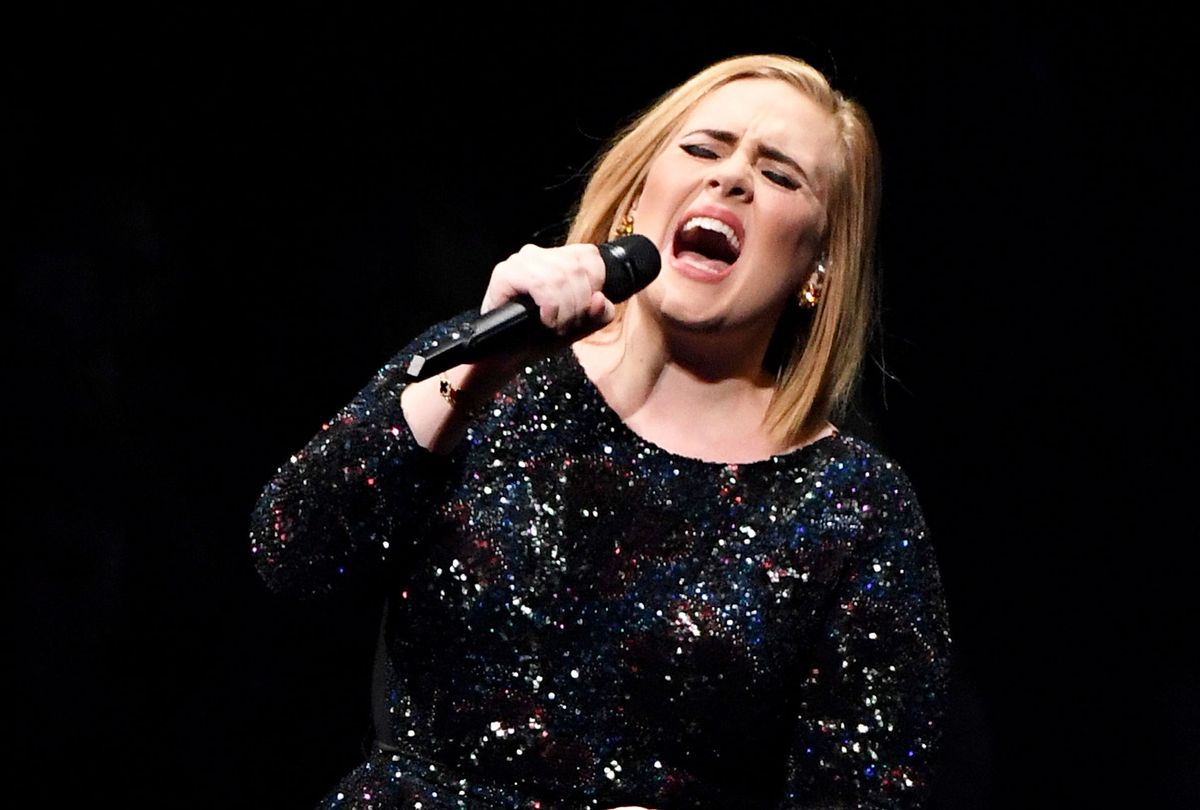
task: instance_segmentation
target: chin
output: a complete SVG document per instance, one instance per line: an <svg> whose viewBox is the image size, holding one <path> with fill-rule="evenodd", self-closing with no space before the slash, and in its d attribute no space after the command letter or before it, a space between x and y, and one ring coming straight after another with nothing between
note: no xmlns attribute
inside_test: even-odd
<svg viewBox="0 0 1200 810"><path fill-rule="evenodd" d="M648 295L644 296L642 303L647 313L664 325L699 333L710 333L719 331L728 325L728 308L722 301L714 300L708 296L700 296L676 289L663 289L651 291L648 287Z"/></svg>

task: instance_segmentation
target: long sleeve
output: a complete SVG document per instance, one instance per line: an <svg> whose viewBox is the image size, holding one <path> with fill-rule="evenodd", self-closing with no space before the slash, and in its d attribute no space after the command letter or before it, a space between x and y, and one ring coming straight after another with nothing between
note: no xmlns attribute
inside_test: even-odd
<svg viewBox="0 0 1200 810"><path fill-rule="evenodd" d="M918 808L927 797L948 670L949 634L941 582L933 550L928 541L925 521L908 479L898 467L890 463L879 469L879 479L860 503L872 515L864 520L865 535L854 551L833 603L810 671L804 674L793 746L789 757L786 808Z"/></svg>
<svg viewBox="0 0 1200 810"><path fill-rule="evenodd" d="M434 806L448 795L465 797L466 806L746 808L903 808L917 806L927 793L949 645L940 582L918 504L901 470L861 440L834 434L771 460L734 465L675 456L638 436L611 410L569 349L533 361L500 391L448 460L417 447L398 404L409 357L453 330L453 320L404 349L267 485L252 530L259 568L273 588L314 594L381 571L392 588L374 713L389 750L377 752L341 782L326 807L369 793L375 806Z"/></svg>
<svg viewBox="0 0 1200 810"><path fill-rule="evenodd" d="M330 592L349 580L377 580L390 564L419 542L422 520L443 490L452 463L421 448L413 437L401 410L400 395L406 385L404 372L413 354L425 351L453 328L450 320L423 333L389 361L348 405L323 425L307 445L281 466L263 491L252 514L250 534L256 569L273 591L309 596Z"/></svg>

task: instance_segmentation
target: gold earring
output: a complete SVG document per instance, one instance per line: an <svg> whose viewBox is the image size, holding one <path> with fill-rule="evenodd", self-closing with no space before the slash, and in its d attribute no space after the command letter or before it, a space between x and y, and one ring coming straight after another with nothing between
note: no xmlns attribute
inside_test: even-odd
<svg viewBox="0 0 1200 810"><path fill-rule="evenodd" d="M627 212L613 233L613 239L633 235L634 220L632 212Z"/></svg>
<svg viewBox="0 0 1200 810"><path fill-rule="evenodd" d="M819 261L816 268L806 281L798 296L800 307L805 308L815 308L819 302L824 288L826 271L823 262Z"/></svg>

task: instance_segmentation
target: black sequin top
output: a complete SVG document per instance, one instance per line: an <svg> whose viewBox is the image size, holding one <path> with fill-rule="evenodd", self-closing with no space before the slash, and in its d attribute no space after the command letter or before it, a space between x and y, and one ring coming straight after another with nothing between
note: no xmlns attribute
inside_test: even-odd
<svg viewBox="0 0 1200 810"><path fill-rule="evenodd" d="M917 500L902 469L863 442L840 433L759 463L721 464L675 456L637 436L610 410L569 349L530 366L500 393L451 458L435 456L416 445L398 404L408 360L451 332L456 319L429 330L387 364L364 390L276 473L254 511L251 534L257 568L273 590L311 595L375 582L388 594L382 674L376 695L382 747L331 791L321 807L490 808L797 808L918 806L927 794L948 657L947 621L937 566Z"/></svg>

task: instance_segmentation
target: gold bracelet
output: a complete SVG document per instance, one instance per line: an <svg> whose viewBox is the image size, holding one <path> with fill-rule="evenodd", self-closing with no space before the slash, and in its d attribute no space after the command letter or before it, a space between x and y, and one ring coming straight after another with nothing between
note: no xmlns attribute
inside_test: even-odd
<svg viewBox="0 0 1200 810"><path fill-rule="evenodd" d="M485 405L469 402L469 397L460 389L453 386L444 372L440 375L439 386L439 393L452 409L459 412L464 416L470 419L475 419L481 416L486 409Z"/></svg>

